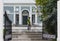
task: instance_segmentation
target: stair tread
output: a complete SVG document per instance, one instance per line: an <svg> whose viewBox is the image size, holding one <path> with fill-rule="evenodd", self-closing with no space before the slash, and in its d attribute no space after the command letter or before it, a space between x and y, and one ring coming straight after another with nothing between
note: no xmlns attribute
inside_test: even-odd
<svg viewBox="0 0 60 41"><path fill-rule="evenodd" d="M41 40L30 40L33 41L53 41L51 40L43 40L39 39ZM16 40L20 41L20 39L15 40L17 39L13 40L9 40L12 41L18 41ZM24 41L24 40L23 39L23 41ZM28 40L27 39L27 41L28 41Z"/></svg>
<svg viewBox="0 0 60 41"><path fill-rule="evenodd" d="M17 33L12 33L12 38L13 36L12 40L20 40L24 41L27 40L28 41L29 38L31 41L40 41L42 38L42 33L40 32L25 32L19 33L21 32ZM22 34L23 36L24 34L23 38L20 38ZM24 36L27 35L27 38ZM16 38L17 36L19 38ZM15 35L16 37L14 37ZM25 38L24 39L24 37L25 37Z"/></svg>

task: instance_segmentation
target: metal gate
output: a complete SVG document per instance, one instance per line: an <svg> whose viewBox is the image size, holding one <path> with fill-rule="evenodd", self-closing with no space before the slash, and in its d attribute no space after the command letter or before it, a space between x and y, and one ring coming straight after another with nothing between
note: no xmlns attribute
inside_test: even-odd
<svg viewBox="0 0 60 41"><path fill-rule="evenodd" d="M5 10L4 19L4 33L3 31L4 34L3 35L4 41L8 41L12 39L12 21L10 20L9 19Z"/></svg>

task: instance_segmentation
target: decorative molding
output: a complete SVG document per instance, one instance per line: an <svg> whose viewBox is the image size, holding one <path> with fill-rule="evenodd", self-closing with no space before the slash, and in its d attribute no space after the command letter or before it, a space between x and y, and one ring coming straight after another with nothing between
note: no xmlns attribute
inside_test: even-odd
<svg viewBox="0 0 60 41"><path fill-rule="evenodd" d="M4 5L37 5L34 3L4 3Z"/></svg>

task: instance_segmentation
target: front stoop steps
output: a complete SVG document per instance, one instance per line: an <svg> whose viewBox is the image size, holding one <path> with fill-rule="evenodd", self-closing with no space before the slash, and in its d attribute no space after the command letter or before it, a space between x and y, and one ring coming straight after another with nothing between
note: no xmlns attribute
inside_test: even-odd
<svg viewBox="0 0 60 41"><path fill-rule="evenodd" d="M9 41L52 41L50 40L42 40L42 33L40 32L34 32L28 31L25 31L21 32L13 32L12 35L12 40Z"/></svg>

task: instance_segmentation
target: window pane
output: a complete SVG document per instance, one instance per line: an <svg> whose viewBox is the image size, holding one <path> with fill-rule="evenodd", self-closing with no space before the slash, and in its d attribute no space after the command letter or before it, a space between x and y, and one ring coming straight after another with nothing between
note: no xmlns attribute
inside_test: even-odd
<svg viewBox="0 0 60 41"><path fill-rule="evenodd" d="M20 24L19 23L19 14L16 14L16 25Z"/></svg>
<svg viewBox="0 0 60 41"><path fill-rule="evenodd" d="M7 14L9 19L12 21L13 24L14 18L14 14Z"/></svg>
<svg viewBox="0 0 60 41"><path fill-rule="evenodd" d="M14 13L14 8L11 6L12 7L8 6L4 6L4 11L9 11L10 13Z"/></svg>
<svg viewBox="0 0 60 41"><path fill-rule="evenodd" d="M39 24L41 22L41 18L38 14L37 21Z"/></svg>
<svg viewBox="0 0 60 41"><path fill-rule="evenodd" d="M21 6L21 10L26 9L28 9L30 12L30 7L28 6L29 7L25 6Z"/></svg>
<svg viewBox="0 0 60 41"><path fill-rule="evenodd" d="M18 5L15 9L16 12L19 12L19 7Z"/></svg>
<svg viewBox="0 0 60 41"><path fill-rule="evenodd" d="M35 14L33 14L32 17L32 23L35 23Z"/></svg>
<svg viewBox="0 0 60 41"><path fill-rule="evenodd" d="M32 7L32 12L35 13L36 12L36 8L34 7Z"/></svg>

